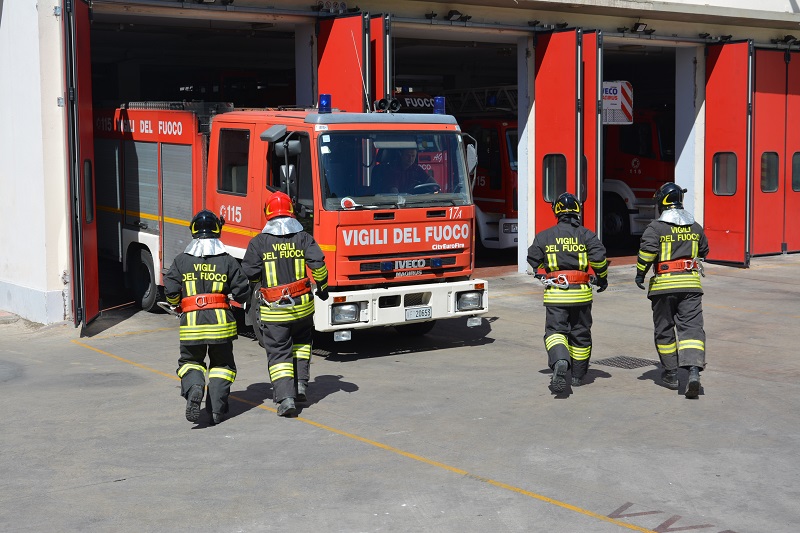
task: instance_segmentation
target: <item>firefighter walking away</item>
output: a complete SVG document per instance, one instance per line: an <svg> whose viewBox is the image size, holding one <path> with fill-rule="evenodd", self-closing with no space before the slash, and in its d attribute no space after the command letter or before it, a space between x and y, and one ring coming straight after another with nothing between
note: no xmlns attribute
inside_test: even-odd
<svg viewBox="0 0 800 533"><path fill-rule="evenodd" d="M249 283L237 260L227 253L219 238L224 221L208 210L202 210L195 215L190 224L192 240L183 253L177 255L164 279L167 302L180 317L179 335L180 351L177 373L181 380L181 394L186 400L186 419L192 422L199 421L201 403L208 376L208 394L206 400L206 410L210 413L213 425L221 422L228 411L228 398L236 373L232 341L237 338L237 324L229 304L229 295L240 304L246 302L249 294ZM206 354L209 358L208 369L205 363Z"/></svg>
<svg viewBox="0 0 800 533"><path fill-rule="evenodd" d="M314 302L312 283L307 274L307 266L316 285L316 294L323 300L327 300L328 274L322 250L310 234L303 231L301 223L295 218L292 200L283 192L276 192L269 198L265 210L267 222L261 233L250 241L242 262L245 275L257 286L259 306L259 325L267 355L269 375L273 386L273 400L278 404L277 415L287 417L297 414L295 401L305 402L310 374L310 359L312 350Z"/></svg>
<svg viewBox="0 0 800 533"><path fill-rule="evenodd" d="M581 224L582 206L575 196L569 193L562 193L551 205L557 220L557 224L537 234L528 250L527 260L535 272L544 268L545 274L536 274L545 285L543 300L546 311L544 343L548 354L548 365L553 371L550 386L555 393L563 392L566 386L566 373L572 367L571 383L573 387L580 386L588 370L592 347L591 331L592 321L591 307L593 297L589 267L593 268L599 293L608 287L606 251L596 234Z"/></svg>
<svg viewBox="0 0 800 533"><path fill-rule="evenodd" d="M650 223L641 237L635 282L638 287L645 290L645 276L652 265L654 275L650 278L647 297L651 300L654 328L654 342L663 367L662 380L665 387L674 390L679 390L678 367L688 369L688 380L685 391L686 398L697 398L700 390L700 373L705 367L705 337L702 306L703 291L701 286L702 262L709 252L708 242L703 229L683 207L684 189L673 183L666 183L654 195L659 214L659 218Z"/></svg>

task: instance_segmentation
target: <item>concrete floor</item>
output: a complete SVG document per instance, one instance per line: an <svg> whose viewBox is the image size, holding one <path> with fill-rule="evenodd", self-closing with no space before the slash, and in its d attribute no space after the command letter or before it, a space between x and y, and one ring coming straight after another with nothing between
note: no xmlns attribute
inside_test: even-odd
<svg viewBox="0 0 800 533"><path fill-rule="evenodd" d="M704 281L708 363L699 400L659 386L649 301L633 283L634 265L611 265L609 290L595 296L593 362L585 385L557 396L551 393L543 341L542 284L530 277L508 271L490 278L490 310L481 328L467 329L463 321L440 322L427 337L403 338L390 329L354 333L351 343L336 343L321 335L315 345L309 401L295 420L275 416L264 354L255 341L242 336L234 343L239 374L233 388L230 418L218 426L187 423L177 377L177 322L172 316L119 309L103 313L81 338L72 325L39 326L20 320L0 320L0 390L3 396L0 466L0 531L169 531L468 532L503 531L602 532L621 531L794 532L800 530L800 382L800 359L794 334L800 323L800 255L757 258L747 270L708 264ZM609 365L622 357L641 365L633 369Z"/></svg>

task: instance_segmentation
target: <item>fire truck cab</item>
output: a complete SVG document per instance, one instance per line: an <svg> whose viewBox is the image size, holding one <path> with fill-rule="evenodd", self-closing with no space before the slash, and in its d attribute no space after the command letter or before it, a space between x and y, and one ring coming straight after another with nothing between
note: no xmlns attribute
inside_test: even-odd
<svg viewBox="0 0 800 533"><path fill-rule="evenodd" d="M332 111L326 106L311 110L289 109L225 110L210 117L207 124L192 109L146 109L148 105L130 105L115 112L114 118L95 121L107 125L96 145L114 176L97 177L115 185L119 205L108 207L125 236L118 245L122 262L138 281L142 307L152 306L165 272L190 239L187 226L193 212L206 207L226 219L221 238L230 253L241 260L251 237L259 233L265 224L264 207L269 196L280 189L293 199L298 219L324 250L329 276L330 299L316 302L315 326L318 331L332 331L336 340L348 340L353 329L390 325L409 334L426 334L438 319L465 317L468 326L477 326L488 309L488 283L471 277L474 267L474 208L467 160L475 160L475 146L467 144L454 117L442 114L352 113ZM397 166L397 154L409 150L416 151L417 180L400 187L405 172ZM379 179L391 175L392 187Z"/></svg>
<svg viewBox="0 0 800 533"><path fill-rule="evenodd" d="M675 156L674 145L674 117L664 111L643 109L634 111L632 124L607 124L604 129L603 202L603 240L619 240L631 235L641 235L646 227L657 215L653 198L657 189L665 183L674 181Z"/></svg>

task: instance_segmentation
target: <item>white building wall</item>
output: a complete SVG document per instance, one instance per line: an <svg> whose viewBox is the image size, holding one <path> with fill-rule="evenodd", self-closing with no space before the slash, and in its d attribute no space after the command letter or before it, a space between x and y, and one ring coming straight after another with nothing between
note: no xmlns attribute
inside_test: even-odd
<svg viewBox="0 0 800 533"><path fill-rule="evenodd" d="M54 4L38 4L24 0L3 0L0 4L0 131L0 196L3 200L4 226L0 236L0 308L35 322L52 323L65 319L67 304L61 274L69 270L69 240L67 228L67 214L63 112L56 102L61 94L60 18L54 15Z"/></svg>

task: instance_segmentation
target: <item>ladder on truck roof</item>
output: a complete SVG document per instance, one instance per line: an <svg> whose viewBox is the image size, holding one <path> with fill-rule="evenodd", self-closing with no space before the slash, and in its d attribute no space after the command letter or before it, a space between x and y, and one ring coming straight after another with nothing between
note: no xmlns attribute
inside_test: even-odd
<svg viewBox="0 0 800 533"><path fill-rule="evenodd" d="M120 109L137 110L156 110L189 111L193 112L197 115L199 125L201 130L205 131L209 124L212 116L232 111L234 110L234 104L229 102L180 101L137 101L124 103L120 105Z"/></svg>
<svg viewBox="0 0 800 533"><path fill-rule="evenodd" d="M509 86L497 86L445 91L443 94L446 98L447 113L455 115L479 113L499 112L503 111L516 113L517 105L518 89L516 85Z"/></svg>

